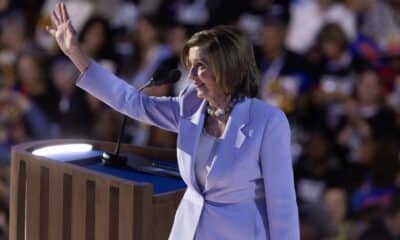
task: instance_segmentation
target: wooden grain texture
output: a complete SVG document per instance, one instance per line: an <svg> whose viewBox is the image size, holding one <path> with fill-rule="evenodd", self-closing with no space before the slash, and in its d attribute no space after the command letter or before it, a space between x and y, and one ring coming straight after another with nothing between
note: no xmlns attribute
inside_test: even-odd
<svg viewBox="0 0 400 240"><path fill-rule="evenodd" d="M109 239L118 239L119 234L119 230L118 232L120 222L119 221L119 200L120 196L119 192L119 188L111 185L109 191L110 191L109 208Z"/></svg>
<svg viewBox="0 0 400 240"><path fill-rule="evenodd" d="M26 207L26 235L29 240L40 240L39 236L40 224L40 165L36 162L30 161L27 165L27 193L26 200L27 198Z"/></svg>
<svg viewBox="0 0 400 240"><path fill-rule="evenodd" d="M153 232L154 230L152 226L152 207L153 209L152 200L152 191L153 191L152 187L147 188L139 187L135 187L134 192L135 197L134 206L134 216L135 220L134 231L134 239L153 239Z"/></svg>
<svg viewBox="0 0 400 240"><path fill-rule="evenodd" d="M49 184L49 222L51 226L49 229L49 239L62 239L62 228L63 206L64 202L62 192L63 194L63 177L62 170L58 168L50 170Z"/></svg>
<svg viewBox="0 0 400 240"><path fill-rule="evenodd" d="M14 146L12 150L10 206L10 240L54 240L77 240L81 239L90 240L126 240L156 240L167 239L176 209L184 189L163 194L153 195L152 184L135 182L87 169L76 164L60 162L32 155L31 150L41 146L45 146L63 143L74 143L78 140L52 140L26 143ZM128 145L123 145L122 151L133 152L144 156L161 160L174 161L174 151L166 149L145 148ZM115 143L79 140L93 144L98 150L113 150Z"/></svg>
<svg viewBox="0 0 400 240"><path fill-rule="evenodd" d="M40 208L39 239L42 240L48 240L49 238L48 232L49 220L49 168L44 166L40 166Z"/></svg>
<svg viewBox="0 0 400 240"><path fill-rule="evenodd" d="M71 240L72 210L72 175L68 173L62 173L63 179L63 185L62 192L63 198L62 219L62 240Z"/></svg>
<svg viewBox="0 0 400 240"><path fill-rule="evenodd" d="M109 196L110 194L108 181L104 179L96 181L95 200L95 240L108 240L109 238Z"/></svg>
<svg viewBox="0 0 400 240"><path fill-rule="evenodd" d="M118 231L119 231L118 237L119 235L119 240L134 240L133 235L133 231L135 223L135 220L133 216L134 208L133 210L135 198L133 189L135 188L131 185L125 184L121 184L120 189L120 193L121 197L119 199L119 227Z"/></svg>
<svg viewBox="0 0 400 240"><path fill-rule="evenodd" d="M10 233L9 240L24 240L25 236L25 222L26 214L25 216L26 190L26 162L19 158L15 152L13 152L13 159L17 159L11 163L11 176L10 199Z"/></svg>
<svg viewBox="0 0 400 240"><path fill-rule="evenodd" d="M71 224L72 233L71 235L73 240L85 240L86 228L86 179L84 175L80 173L74 173L72 177L72 226Z"/></svg>
<svg viewBox="0 0 400 240"><path fill-rule="evenodd" d="M85 240L94 240L95 238L94 232L95 226L95 193L96 185L95 181L91 180L87 180L89 181L86 181L86 236Z"/></svg>

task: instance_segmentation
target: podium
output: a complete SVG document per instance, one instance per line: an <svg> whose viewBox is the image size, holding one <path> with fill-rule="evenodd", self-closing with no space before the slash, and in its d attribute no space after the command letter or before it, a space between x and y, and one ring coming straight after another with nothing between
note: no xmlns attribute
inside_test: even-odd
<svg viewBox="0 0 400 240"><path fill-rule="evenodd" d="M32 150L40 147L58 144L75 143L87 143L93 145L93 149L112 152L116 143L85 140L65 140L61 139L31 142L14 146L12 150L10 208L10 240L17 240L126 240L162 240L167 239L172 226L175 212L184 192L184 186L176 178L146 175L144 180L136 181L133 171L125 173L125 177L116 176L115 172L122 172L127 170L112 169L105 172L99 171L100 159L66 162L33 155ZM164 149L149 147L140 147L122 144L120 152L130 152L138 154L146 158L162 161L175 161L176 157L175 150ZM176 187L164 189L156 184L164 184L169 181L174 181ZM157 183L151 181L156 178L160 178Z"/></svg>

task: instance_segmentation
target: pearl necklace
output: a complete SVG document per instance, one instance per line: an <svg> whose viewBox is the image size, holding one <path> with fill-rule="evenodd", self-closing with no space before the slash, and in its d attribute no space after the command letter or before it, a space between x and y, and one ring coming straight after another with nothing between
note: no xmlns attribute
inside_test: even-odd
<svg viewBox="0 0 400 240"><path fill-rule="evenodd" d="M234 98L229 103L224 109L220 108L213 109L208 103L207 108L207 112L209 116L214 117L220 117L229 114L232 110L234 106L237 102L241 101L241 98Z"/></svg>

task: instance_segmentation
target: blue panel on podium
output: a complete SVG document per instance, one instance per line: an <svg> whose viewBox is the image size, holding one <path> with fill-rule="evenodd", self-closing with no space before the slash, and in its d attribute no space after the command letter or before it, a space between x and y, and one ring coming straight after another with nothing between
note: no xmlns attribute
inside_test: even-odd
<svg viewBox="0 0 400 240"><path fill-rule="evenodd" d="M121 168L112 168L103 166L101 163L91 163L93 164L81 165L87 168L93 170L104 173L119 177L121 178L138 182L147 182L153 184L153 190L154 194L164 193L172 191L180 190L181 189L186 188L186 186L182 179L174 177L162 176L152 175L147 173L139 172L127 167Z"/></svg>
<svg viewBox="0 0 400 240"><path fill-rule="evenodd" d="M108 167L101 164L102 151L94 150L83 153L70 153L54 154L49 157L53 160L67 162L96 171L136 182L145 182L153 184L153 190L154 194L165 193L182 189L187 187L180 177L165 176L167 172L175 172L179 175L177 172L177 167L175 163L171 163L153 160L151 161L133 153L126 154L122 154L129 158L127 166L119 168ZM153 167L151 163L157 163L157 166L163 166L161 167ZM134 169L140 169L143 171L138 171Z"/></svg>

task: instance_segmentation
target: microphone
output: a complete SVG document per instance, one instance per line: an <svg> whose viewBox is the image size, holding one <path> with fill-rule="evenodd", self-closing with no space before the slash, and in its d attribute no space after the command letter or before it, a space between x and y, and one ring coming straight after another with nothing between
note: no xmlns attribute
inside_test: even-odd
<svg viewBox="0 0 400 240"><path fill-rule="evenodd" d="M150 87L154 86L158 86L166 84L171 84L176 82L181 78L181 73L178 69L174 69L170 70L164 67L160 67L162 68L157 69L152 78L137 90L140 92L144 89ZM114 153L103 152L101 161L103 165L113 167L121 167L125 166L127 161L127 157L121 156L120 151L121 142L127 120L127 116L123 115L122 123L121 123L119 135L116 147Z"/></svg>
<svg viewBox="0 0 400 240"><path fill-rule="evenodd" d="M148 87L154 86L158 86L166 84L171 84L176 82L180 79L181 75L181 73L178 69L166 70L165 68L161 68L155 72L152 78L148 82L138 89L138 91L142 91L144 89Z"/></svg>

